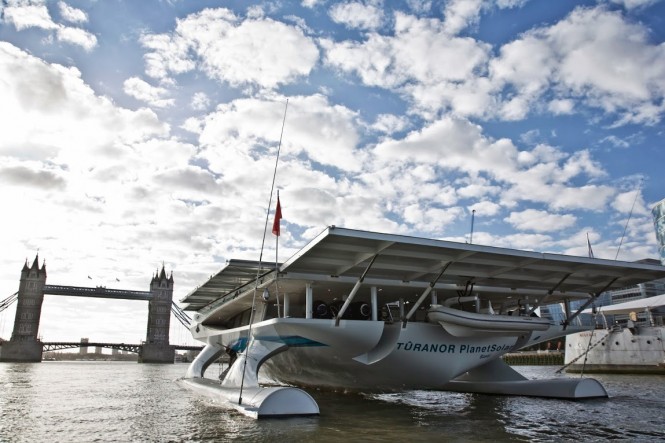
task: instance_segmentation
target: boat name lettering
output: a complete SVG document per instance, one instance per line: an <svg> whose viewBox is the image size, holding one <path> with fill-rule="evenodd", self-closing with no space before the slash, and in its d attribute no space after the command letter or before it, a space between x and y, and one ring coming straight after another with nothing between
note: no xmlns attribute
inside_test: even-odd
<svg viewBox="0 0 665 443"><path fill-rule="evenodd" d="M429 352L450 353L454 353L456 349L456 345L452 344L414 343L410 341L406 342L397 342L397 350L401 350L419 352Z"/></svg>
<svg viewBox="0 0 665 443"><path fill-rule="evenodd" d="M460 353L485 353L500 352L509 350L512 347L509 345L499 345L495 344L482 346L476 346L466 345L462 344L464 345L460 345Z"/></svg>
<svg viewBox="0 0 665 443"><path fill-rule="evenodd" d="M506 351L510 349L511 345L503 345L495 344L480 346L475 346L463 344L458 347L454 344L416 343L410 341L406 342L397 342L397 350L402 350L412 352L419 352L460 353L484 353L482 354Z"/></svg>

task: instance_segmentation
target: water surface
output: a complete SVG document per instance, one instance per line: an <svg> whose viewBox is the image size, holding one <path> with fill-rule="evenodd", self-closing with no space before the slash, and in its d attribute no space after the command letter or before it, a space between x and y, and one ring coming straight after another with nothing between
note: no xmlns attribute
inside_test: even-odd
<svg viewBox="0 0 665 443"><path fill-rule="evenodd" d="M290 441L336 442L341 441L451 441L468 442L598 440L645 441L665 440L665 376L593 375L607 387L611 399L576 401L425 391L371 395L308 391L320 403L320 417L254 420L207 400L176 382L186 371L187 365L151 365L128 362L44 362L39 364L0 363L0 442L110 442L253 441L261 442ZM515 367L530 378L554 377L557 367ZM206 375L213 378L218 374L212 365Z"/></svg>

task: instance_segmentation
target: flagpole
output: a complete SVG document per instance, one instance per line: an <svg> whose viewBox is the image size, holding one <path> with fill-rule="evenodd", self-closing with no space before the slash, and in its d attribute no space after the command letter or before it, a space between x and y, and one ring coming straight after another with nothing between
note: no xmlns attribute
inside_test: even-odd
<svg viewBox="0 0 665 443"><path fill-rule="evenodd" d="M278 251L279 239L281 232L279 225L276 237L276 244L275 267L275 292L277 308L277 317L279 318L281 317L280 312L279 293L278 282L279 271L278 266ZM279 219L277 218L279 210L279 216L281 219L281 209L279 197L279 190L277 190L277 203L275 215L275 219L277 220L277 223L280 223Z"/></svg>

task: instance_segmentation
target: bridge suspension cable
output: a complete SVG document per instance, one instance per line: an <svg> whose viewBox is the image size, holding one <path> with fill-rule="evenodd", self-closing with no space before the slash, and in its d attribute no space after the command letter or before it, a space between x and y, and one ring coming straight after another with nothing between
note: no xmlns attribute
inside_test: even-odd
<svg viewBox="0 0 665 443"><path fill-rule="evenodd" d="M171 310L174 315L185 328L189 329L191 325L191 318L174 302L172 302Z"/></svg>
<svg viewBox="0 0 665 443"><path fill-rule="evenodd" d="M18 299L18 290L17 292L13 294L1 301L0 302L0 312L4 311L7 308Z"/></svg>

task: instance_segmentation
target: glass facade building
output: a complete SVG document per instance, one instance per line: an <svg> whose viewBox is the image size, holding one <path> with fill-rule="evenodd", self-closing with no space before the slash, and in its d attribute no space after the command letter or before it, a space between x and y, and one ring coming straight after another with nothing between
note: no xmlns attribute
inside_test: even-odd
<svg viewBox="0 0 665 443"><path fill-rule="evenodd" d="M663 199L652 208L652 213L654 222L654 226L659 247L659 256L661 264L665 265L665 199Z"/></svg>

